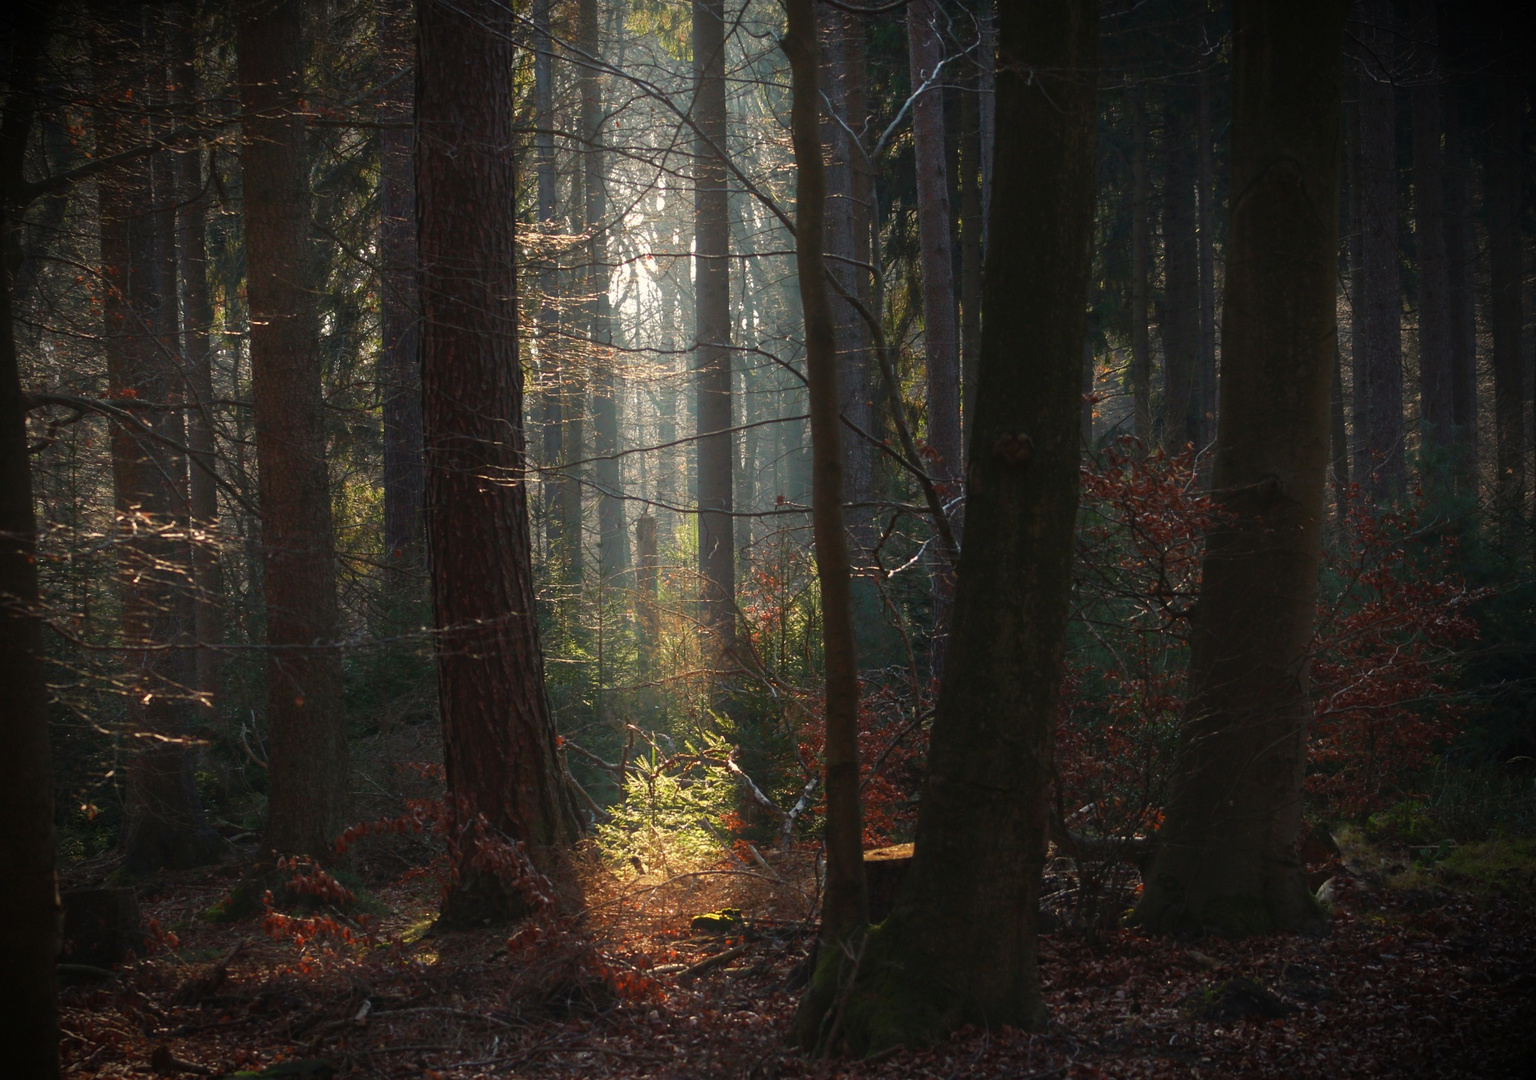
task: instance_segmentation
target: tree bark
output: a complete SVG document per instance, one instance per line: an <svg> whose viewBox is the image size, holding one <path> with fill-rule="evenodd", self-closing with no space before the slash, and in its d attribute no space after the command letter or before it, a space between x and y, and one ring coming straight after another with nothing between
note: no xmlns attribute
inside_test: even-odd
<svg viewBox="0 0 1536 1080"><path fill-rule="evenodd" d="M1335 299L1342 42L1346 0L1240 0L1235 9L1229 266L1225 292L1223 382L1213 489L1225 522L1208 535L1200 602L1193 624L1189 695L1166 816L1136 918L1153 930L1185 932L1212 926L1237 934L1315 926L1324 916L1308 892L1294 848L1299 830L1307 716L1306 661L1312 633L1329 449L1329 391L1335 356Z"/></svg>
<svg viewBox="0 0 1536 1080"><path fill-rule="evenodd" d="M1365 422L1356 428L1356 479L1374 500L1401 494L1404 476L1402 373L1400 329L1401 289L1398 243L1399 204L1395 132L1395 93L1390 65L1396 44L1390 0L1364 0L1359 35L1370 51L1361 61L1359 102L1361 211L1361 271L1359 292L1355 299L1357 367L1355 387L1357 416Z"/></svg>
<svg viewBox="0 0 1536 1080"><path fill-rule="evenodd" d="M961 196L960 228L962 377L962 455L968 443L968 437L974 424L980 351L983 248L982 210L980 70L977 65L967 63L966 80L961 90L960 109L961 124L958 166Z"/></svg>
<svg viewBox="0 0 1536 1080"><path fill-rule="evenodd" d="M0 269L0 685L5 688L5 722L0 725L0 812L6 825L0 836L0 962L0 1037L10 1074L18 1080L56 1080L60 1073L55 967L59 945L59 902L55 874L53 781L47 715L32 479L15 334L12 286L17 266L9 257ZM0 251L11 252L11 238L25 209L18 194L25 182L24 165L36 109L35 86L47 35L47 19L34 7L25 7L13 21L7 90L0 133Z"/></svg>
<svg viewBox="0 0 1536 1080"><path fill-rule="evenodd" d="M576 806L563 780L547 698L532 578L516 299L513 156L503 151L515 141L513 13L493 0L420 0L417 13L418 45L416 190L421 284L424 432L427 468L426 533L429 548L448 799L462 837L457 882L443 903L442 919L449 926L467 926L519 916L530 910L531 900L500 873L478 864L471 822L482 814L493 833L526 844L536 864L548 870L579 830Z"/></svg>
<svg viewBox="0 0 1536 1080"><path fill-rule="evenodd" d="M699 519L698 528L702 610L701 617L717 667L734 651L736 642L735 557L732 520L734 439L732 433L730 281L727 168L724 158L727 119L724 71L724 0L693 0L694 114L699 134L695 147L695 217L696 449Z"/></svg>
<svg viewBox="0 0 1536 1080"><path fill-rule="evenodd" d="M1199 441L1200 435L1199 401L1195 390L1201 335L1194 133L1190 130L1192 103L1180 87L1168 87L1165 110L1163 233L1165 285L1162 318L1165 375L1162 444L1171 454Z"/></svg>
<svg viewBox="0 0 1536 1080"><path fill-rule="evenodd" d="M533 0L533 57L535 84L535 162L537 213L543 244L552 243L559 229L556 214L558 182L555 156L554 76L550 0ZM558 287L558 266L547 250L540 250L537 268L540 302L536 332L538 348L539 387L542 409L542 453L544 465L554 467L563 460L565 376L558 336L560 317L554 298ZM565 486L560 477L550 473L543 484L546 544L551 565L558 567L564 562Z"/></svg>
<svg viewBox="0 0 1536 1080"><path fill-rule="evenodd" d="M1454 90L1449 87L1443 101L1445 129L1445 220L1447 279L1451 328L1450 346L1453 414L1459 451L1458 488L1475 498L1478 489L1476 330L1473 252L1467 176L1469 169L1462 137L1459 111Z"/></svg>
<svg viewBox="0 0 1536 1080"><path fill-rule="evenodd" d="M833 951L861 936L868 926L868 905L863 866L857 731L859 687L851 602L850 567L843 509L843 456L836 327L823 255L826 231L827 184L822 155L817 35L812 0L789 0L787 33L781 42L792 70L792 134L796 165L796 266L805 327L813 465L812 488L812 523L821 605L822 639L826 670L824 779L827 802L826 846L827 868L820 937L824 948Z"/></svg>
<svg viewBox="0 0 1536 1080"><path fill-rule="evenodd" d="M1152 442L1151 370L1152 366L1149 330L1149 288L1150 258L1148 140L1146 108L1142 93L1138 88L1133 105L1133 141L1131 210L1132 218L1131 289L1130 305L1131 369L1130 377L1133 413L1133 433L1143 450L1150 450Z"/></svg>
<svg viewBox="0 0 1536 1080"><path fill-rule="evenodd" d="M1199 226L1200 322L1200 354L1198 378L1200 431L1196 446L1203 449L1214 440L1216 428L1218 381L1215 267L1215 187L1213 153L1211 70L1209 64L1200 74L1197 102L1198 156L1197 174Z"/></svg>
<svg viewBox="0 0 1536 1080"><path fill-rule="evenodd" d="M269 800L266 845L280 853L328 854L347 820L349 777L335 578L334 546L318 338L302 96L302 4L295 0L243 0L238 11L238 76L243 113L241 138L252 381L262 532L261 545L268 643Z"/></svg>
<svg viewBox="0 0 1536 1080"><path fill-rule="evenodd" d="M1491 333L1495 399L1496 459L1495 509L1506 544L1513 545L1524 532L1525 474L1523 376L1521 354L1523 322L1522 304L1521 195L1521 131L1524 91L1511 57L1501 55L1500 67L1489 81L1489 99L1492 116L1492 132L1486 168L1489 260L1491 291L1488 320Z"/></svg>
<svg viewBox="0 0 1536 1080"><path fill-rule="evenodd" d="M1421 468L1431 494L1443 492L1449 480L1456 442L1449 283L1447 259L1443 161L1441 156L1443 88L1437 63L1432 71L1419 73L1420 81L1413 89L1413 167L1419 333L1420 405L1422 433ZM1413 0L1415 38L1422 53L1433 55L1435 38L1434 4L1429 0Z"/></svg>
<svg viewBox="0 0 1536 1080"><path fill-rule="evenodd" d="M823 1023L836 1002L841 1040L856 1055L899 1044L930 1045L963 1023L1041 1028L1046 1020L1037 978L1035 920L1046 836L1046 801L1068 608L1080 454L1080 380L1094 203L1098 5L1090 0L1041 0L1001 7L997 99L997 156L984 295L985 310L976 424L969 467L966 542L960 558L951 653L938 704L911 869L894 913L865 940L849 987L850 963L829 949L795 1022L801 1043L827 1041Z"/></svg>
<svg viewBox="0 0 1536 1080"><path fill-rule="evenodd" d="M381 13L380 25L392 75L406 74L387 87L379 112L386 125L380 130L380 260L382 265L380 306L382 345L380 373L383 420L383 480L386 562L405 570L420 566L421 519L425 478L423 470L420 355L420 306L416 288L416 253L413 116L414 110L413 0L387 0Z"/></svg>

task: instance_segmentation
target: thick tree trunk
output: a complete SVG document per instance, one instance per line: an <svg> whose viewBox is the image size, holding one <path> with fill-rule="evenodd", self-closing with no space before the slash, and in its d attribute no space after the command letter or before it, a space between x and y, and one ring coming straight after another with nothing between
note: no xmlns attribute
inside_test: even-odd
<svg viewBox="0 0 1536 1080"><path fill-rule="evenodd" d="M1514 60L1502 57L1504 68L1489 80L1489 99L1493 125L1487 164L1488 243L1491 291L1488 322L1491 330L1495 401L1496 459L1495 509L1506 544L1514 544L1524 533L1525 474L1522 340L1521 145L1524 87L1511 71Z"/></svg>
<svg viewBox="0 0 1536 1080"><path fill-rule="evenodd" d="M1168 88L1165 114L1163 232L1165 286L1162 317L1165 381L1161 443L1170 452L1180 451L1188 444L1197 444L1200 437L1199 401L1195 390L1200 348L1200 311L1194 133L1190 128L1193 104L1177 86Z"/></svg>
<svg viewBox="0 0 1536 1080"><path fill-rule="evenodd" d="M500 873L475 864L474 817L482 814L493 834L526 844L536 864L547 869L579 831L577 813L558 760L556 732L548 708L532 578L521 382L517 343L513 157L501 150L513 143L516 110L512 87L515 58L512 9L493 0L419 0L416 189L421 284L424 430L427 468L426 533L429 549L448 795L462 839L458 882L443 903L442 921L453 927L516 917L530 910L530 899Z"/></svg>
<svg viewBox="0 0 1536 1080"><path fill-rule="evenodd" d="M1329 390L1335 358L1335 299L1342 42L1346 0L1240 0L1235 9L1229 266L1225 292L1223 382L1213 490L1228 522L1208 536L1200 604L1193 628L1189 697L1166 818L1136 918L1156 931L1198 931L1207 925L1238 934L1315 926L1324 916L1308 892L1294 849L1299 830L1307 716L1306 664L1312 633L1329 449Z"/></svg>
<svg viewBox="0 0 1536 1080"><path fill-rule="evenodd" d="M1361 213L1361 286L1355 298L1356 412L1363 424L1356 424L1356 479L1373 499L1389 498L1402 492L1404 475L1402 372L1400 331L1401 291L1398 239L1399 203L1395 130L1395 93L1390 64L1396 45L1390 0L1366 0L1359 28L1371 53L1361 60L1359 103Z"/></svg>
<svg viewBox="0 0 1536 1080"><path fill-rule="evenodd" d="M966 542L961 554L950 657L938 704L911 869L894 913L865 940L851 988L840 955L829 950L797 1018L797 1034L807 1045L823 1041L830 1009L848 1050L864 1055L895 1044L930 1045L962 1023L1042 1027L1047 1019L1037 983L1035 917L1046 836L1046 800L1069 599L1080 453L1080 381L1094 201L1098 5L1090 0L1045 0L1001 7L998 76L996 189L990 224L978 409L969 466Z"/></svg>
<svg viewBox="0 0 1536 1080"><path fill-rule="evenodd" d="M1443 494L1450 475L1456 440L1449 284L1447 258L1443 163L1441 155L1443 87L1437 70L1419 73L1421 81L1413 88L1413 176L1417 269L1421 429L1421 469L1432 493ZM1413 0L1415 37L1422 52L1432 53L1435 36L1434 4L1429 0Z"/></svg>
<svg viewBox="0 0 1536 1080"><path fill-rule="evenodd" d="M817 36L812 0L789 0L787 33L781 43L792 67L792 133L796 165L796 265L805 327L813 464L812 493L814 546L821 602L823 647L826 667L825 715L826 875L820 939L830 953L861 936L869 923L863 862L857 727L859 687L851 602L850 567L843 509L843 467L836 328L823 256L826 227L827 186L822 154Z"/></svg>
<svg viewBox="0 0 1536 1080"><path fill-rule="evenodd" d="M11 293L17 267L9 257L0 268L0 686L5 687L5 722L0 724L0 812L5 823L0 838L0 972L0 1039L10 1075L19 1080L55 1080L60 1074L55 968L59 946L59 902L55 876L53 789L46 702L33 492ZM11 236L24 210L18 194L35 110L33 92L47 35L45 19L30 6L13 23L8 83L0 131L0 250L11 252Z"/></svg>
<svg viewBox="0 0 1536 1080"><path fill-rule="evenodd" d="M413 0L387 0L381 15L381 28L391 74L407 73L387 87L381 106L380 161L381 360L380 375L384 436L383 465L385 561L404 570L419 567L422 504L425 479L422 456L420 349L420 307L417 293L414 167L414 140L410 125L414 110Z"/></svg>
<svg viewBox="0 0 1536 1080"><path fill-rule="evenodd" d="M702 608L701 617L717 667L735 650L736 637L734 534L732 525L734 440L732 427L729 232L727 171L724 159L727 120L724 71L724 0L693 0L694 116L700 133L695 146L695 261L696 407L699 562Z"/></svg>
<svg viewBox="0 0 1536 1080"><path fill-rule="evenodd" d="M335 576L335 557L318 344L319 322L314 291L302 92L302 5L296 0L242 0L238 14L238 79L243 110L242 153L250 339L268 647L269 800L266 845L281 853L327 854L347 821L349 777Z"/></svg>
<svg viewBox="0 0 1536 1080"><path fill-rule="evenodd" d="M979 93L980 71L974 64L966 64L967 79L961 91L960 108L961 123L958 166L961 197L960 229L962 376L962 455L968 443L968 437L974 424L980 351L983 248L981 151L982 139Z"/></svg>
<svg viewBox="0 0 1536 1080"><path fill-rule="evenodd" d="M1131 197L1132 233L1130 313L1131 363L1130 377L1133 414L1133 434L1144 450L1150 450L1152 442L1151 370L1152 366L1149 329L1149 287L1150 259L1148 137L1146 108L1141 91L1137 90L1133 106L1132 192Z"/></svg>

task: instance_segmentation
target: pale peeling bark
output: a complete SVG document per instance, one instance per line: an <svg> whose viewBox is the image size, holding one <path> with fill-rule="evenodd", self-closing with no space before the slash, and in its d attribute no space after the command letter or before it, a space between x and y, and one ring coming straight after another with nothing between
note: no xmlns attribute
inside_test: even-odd
<svg viewBox="0 0 1536 1080"><path fill-rule="evenodd" d="M1306 887L1294 849L1301 821L1301 790L1307 718L1306 658L1312 635L1330 437L1329 396L1335 357L1335 292L1342 39L1346 0L1244 0L1236 5L1229 266L1225 292L1222 402L1213 489L1225 522L1208 536L1200 603L1194 618L1189 696L1166 818L1136 918L1154 931L1197 932L1208 926L1237 934L1315 927L1324 917Z"/></svg>

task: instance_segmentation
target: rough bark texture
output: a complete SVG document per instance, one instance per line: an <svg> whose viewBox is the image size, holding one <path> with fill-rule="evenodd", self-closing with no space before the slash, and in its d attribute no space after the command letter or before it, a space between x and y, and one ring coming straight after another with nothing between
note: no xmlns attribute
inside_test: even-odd
<svg viewBox="0 0 1536 1080"><path fill-rule="evenodd" d="M1512 59L1504 59L1505 68L1490 79L1489 96L1493 127L1487 165L1488 242L1491 291L1488 322L1491 331L1495 402L1496 458L1495 507L1506 542L1513 543L1525 532L1521 521L1525 497L1524 411L1521 342L1523 328L1520 219L1521 209L1521 134L1524 88L1514 74Z"/></svg>
<svg viewBox="0 0 1536 1080"><path fill-rule="evenodd" d="M852 615L848 546L843 507L843 456L836 328L823 257L826 228L827 185L822 155L817 37L812 0L789 0L787 33L781 42L792 68L792 133L796 164L796 265L805 329L813 464L812 493L814 547L820 593L826 678L825 702L826 882L822 912L821 941L830 952L861 936L868 924L868 908L863 866L857 731L859 684Z"/></svg>
<svg viewBox="0 0 1536 1080"><path fill-rule="evenodd" d="M268 646L269 803L266 844L277 852L325 855L347 822L349 777L335 580L334 541L326 452L317 307L312 286L310 204L301 98L304 56L301 33L302 5L298 0L243 0L238 11L238 78L244 115L241 138L251 361Z"/></svg>
<svg viewBox="0 0 1536 1080"><path fill-rule="evenodd" d="M416 180L422 316L424 438L427 469L426 535L429 549L448 798L461 828L481 814L495 833L527 845L537 865L548 868L579 830L575 805L557 757L556 734L547 702L532 577L517 329L513 157L503 151L515 140L513 17L510 8L493 0L421 0L418 6L417 147ZM443 904L443 921L452 927L499 921L528 911L528 900L497 873L475 865L473 842L460 849L460 880Z"/></svg>
<svg viewBox="0 0 1536 1080"><path fill-rule="evenodd" d="M533 7L533 45L535 124L534 134L537 218L547 242L560 232L556 216L557 186L554 133L554 92L553 47L550 25L550 0L535 0ZM545 466L556 466L563 458L564 369L558 358L559 309L554 302L558 286L557 262L546 252L540 251L537 267L540 301L536 330L538 351L538 384L542 421L542 461ZM560 478L548 473L543 484L547 552L550 565L558 569L564 562L564 486Z"/></svg>
<svg viewBox="0 0 1536 1080"><path fill-rule="evenodd" d="M1133 413L1133 434L1144 449L1150 449L1152 436L1151 374L1152 364L1149 331L1149 288L1150 258L1148 140L1146 108L1139 93L1133 105L1133 141L1131 209L1132 220L1131 287L1130 307L1131 367L1130 375Z"/></svg>
<svg viewBox="0 0 1536 1080"><path fill-rule="evenodd" d="M19 1080L55 1080L60 1074L55 972L59 941L59 902L54 873L53 787L43 671L43 649L36 558L36 525L11 290L17 266L9 258L0 269L0 686L4 686L4 722L0 724L0 811L6 826L0 833L0 965L0 1039L8 1074ZM0 235L11 252L10 236L24 210L16 196L24 181L23 167L35 109L32 93L46 36L46 23L35 8L27 8L12 22L10 68L0 132Z"/></svg>
<svg viewBox="0 0 1536 1080"><path fill-rule="evenodd" d="M695 257L696 406L699 562L703 625L712 636L717 663L734 650L736 633L734 536L732 527L734 438L731 433L731 340L728 192L725 162L726 114L724 67L724 0L693 0L694 114L700 135L695 146Z"/></svg>
<svg viewBox="0 0 1536 1080"><path fill-rule="evenodd" d="M1422 436L1421 467L1432 492L1443 493L1449 474L1455 443L1449 283L1447 261L1443 163L1441 155L1443 90L1437 67L1417 73L1421 81L1413 88L1413 177L1419 340L1420 408ZM1414 36L1422 53L1432 56L1435 33L1434 7L1431 0L1414 0Z"/></svg>
<svg viewBox="0 0 1536 1080"><path fill-rule="evenodd" d="M391 75L405 74L386 88L380 114L386 125L380 132L380 231L382 352L380 370L384 441L383 458L385 560L406 570L419 566L423 489L419 300L416 289L416 243L412 120L414 87L411 71L414 64L413 0L388 0L381 15L381 29Z"/></svg>
<svg viewBox="0 0 1536 1080"><path fill-rule="evenodd" d="M968 472L968 522L958 576L951 651L936 714L912 867L896 909L859 950L851 987L844 955L828 950L796 1022L804 1043L827 1042L822 1023L835 1004L839 1042L862 1055L896 1044L932 1044L963 1022L1041 1027L1046 1019L1037 980L1034 916L1046 835L1045 799L1052 768L1052 737L1067 616L1080 454L1080 383L1096 154L1098 5L1090 0L1042 0L1002 7L998 66L996 187L990 223L978 409Z"/></svg>
<svg viewBox="0 0 1536 1080"><path fill-rule="evenodd" d="M1390 497L1403 491L1404 455L1401 343L1401 281L1398 244L1399 204L1395 133L1395 94L1390 66L1396 44L1390 0L1364 0L1358 34L1370 51L1360 60L1359 131L1361 206L1361 284L1355 299L1355 327L1357 419L1355 477L1372 498Z"/></svg>
<svg viewBox="0 0 1536 1080"><path fill-rule="evenodd" d="M937 458L927 464L932 475L945 480L958 478L963 468L960 440L959 336L956 319L951 239L950 206L942 80L945 74L938 69L945 54L938 23L939 9L936 0L910 0L907 6L910 70L914 98L911 111L916 173L916 194L923 290L924 344L926 371L927 445Z"/></svg>
<svg viewBox="0 0 1536 1080"><path fill-rule="evenodd" d="M1294 849L1299 829L1306 721L1306 656L1312 633L1329 445L1329 391L1334 360L1338 174L1341 109L1340 51L1347 3L1343 0L1240 0L1235 9L1229 265L1225 289L1223 382L1213 489L1227 519L1208 536L1200 604L1193 625L1189 697L1167 813L1137 918L1156 931L1198 931L1207 925L1238 934L1315 926L1323 916L1307 889Z"/></svg>
<svg viewBox="0 0 1536 1080"><path fill-rule="evenodd" d="M1199 400L1195 389L1200 346L1200 311L1194 133L1191 128L1193 102L1180 87L1169 87L1165 118L1163 232L1165 286L1161 321L1165 371L1165 389L1161 443L1170 451L1182 450L1187 444L1197 444L1200 436Z"/></svg>

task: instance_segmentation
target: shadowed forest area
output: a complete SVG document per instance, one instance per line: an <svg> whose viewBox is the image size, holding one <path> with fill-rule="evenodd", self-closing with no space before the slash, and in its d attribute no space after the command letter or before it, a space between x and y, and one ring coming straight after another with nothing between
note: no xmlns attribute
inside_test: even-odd
<svg viewBox="0 0 1536 1080"><path fill-rule="evenodd" d="M0 14L0 1072L6 1077L689 1077L1525 1077L1536 1073L1536 373L1531 63L1514 6L1447 0L57 0Z"/></svg>

